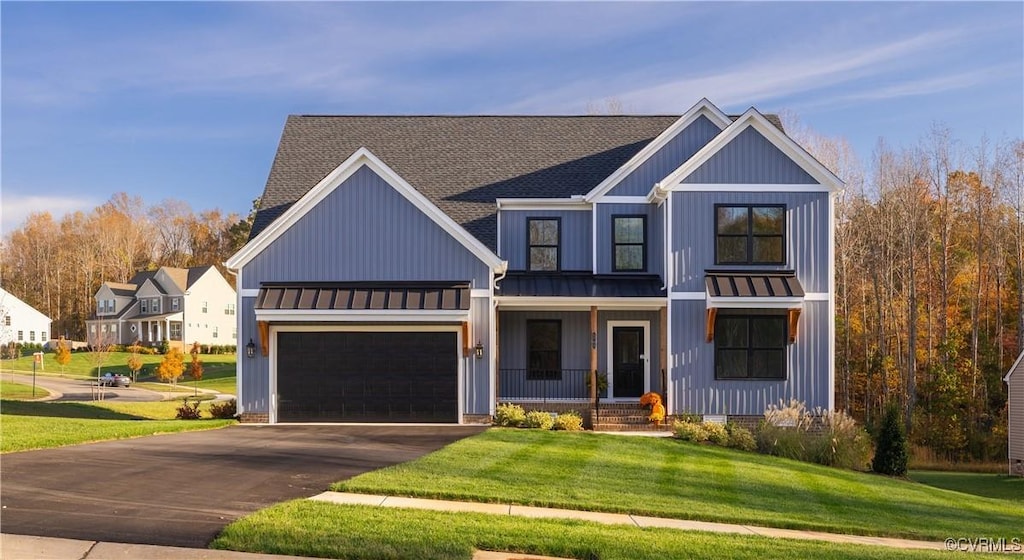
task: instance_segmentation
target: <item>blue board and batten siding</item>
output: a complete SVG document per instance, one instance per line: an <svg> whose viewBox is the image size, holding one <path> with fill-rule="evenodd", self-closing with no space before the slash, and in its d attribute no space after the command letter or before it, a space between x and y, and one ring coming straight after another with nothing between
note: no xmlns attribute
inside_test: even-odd
<svg viewBox="0 0 1024 560"><path fill-rule="evenodd" d="M489 289L491 270L484 263L391 186L368 168L363 167L345 181L241 269L242 288L257 289L262 282L400 281L469 281L474 289ZM470 311L472 346L480 339L485 348L484 359L464 358L463 411L468 414L488 414L490 405L490 298L473 298ZM270 413L270 360L258 352L254 359L242 359L240 406L246 413ZM259 340L254 307L255 297L241 297L239 341Z"/></svg>
<svg viewBox="0 0 1024 560"><path fill-rule="evenodd" d="M363 166L242 268L242 288L259 288L260 282L304 281L471 281L474 289L489 289L491 273L488 266L369 168Z"/></svg>
<svg viewBox="0 0 1024 560"><path fill-rule="evenodd" d="M685 178L682 183L694 184L817 184L817 181L754 128L749 127L740 133L708 160Z"/></svg>
<svg viewBox="0 0 1024 560"><path fill-rule="evenodd" d="M591 212L586 210L502 210L500 217L500 257L508 261L510 270L527 270L529 245L527 224L529 218L559 218L561 230L560 261L561 270L572 271L591 270L592 264L591 238L592 222Z"/></svg>
<svg viewBox="0 0 1024 560"><path fill-rule="evenodd" d="M669 359L672 364L669 374L670 378L672 413L718 414L760 416L769 405L796 398L812 409L816 407L828 408L830 403L829 340L829 326L828 301L804 301L796 342L787 346L787 378L783 380L715 380L715 345L705 341L705 327L706 305L704 301L673 301L671 310L672 346Z"/></svg>
<svg viewBox="0 0 1024 560"><path fill-rule="evenodd" d="M646 268L644 273L661 275L664 268L664 244L663 209L656 204L608 203L595 204L597 215L597 264L596 273L601 274L613 274L613 245L612 241L613 229L613 216L628 215L642 215L646 217L647 237Z"/></svg>
<svg viewBox="0 0 1024 560"><path fill-rule="evenodd" d="M827 292L829 288L829 192L799 193L708 192L672 192L672 234L673 292L703 292L705 288L704 271L715 268L715 204L786 204L786 263L780 266L760 265L749 267L733 265L722 265L717 268L744 269L794 269L805 292Z"/></svg>
<svg viewBox="0 0 1024 560"><path fill-rule="evenodd" d="M613 196L646 196L651 190L654 184L666 177L691 157L712 139L720 133L721 129L702 114L679 133L607 193Z"/></svg>

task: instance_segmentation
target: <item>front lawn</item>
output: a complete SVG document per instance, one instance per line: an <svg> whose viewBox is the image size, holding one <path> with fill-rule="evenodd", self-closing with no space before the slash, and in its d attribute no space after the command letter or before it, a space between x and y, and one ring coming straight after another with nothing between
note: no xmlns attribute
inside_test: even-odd
<svg viewBox="0 0 1024 560"><path fill-rule="evenodd" d="M994 474L965 472L911 471L908 476L916 482L961 493L1020 502L1024 502L1024 477L1009 476L1008 474Z"/></svg>
<svg viewBox="0 0 1024 560"><path fill-rule="evenodd" d="M50 395L49 391L37 385L33 395L33 387L30 385L8 381L0 380L0 398L11 400L28 400L41 398Z"/></svg>
<svg viewBox="0 0 1024 560"><path fill-rule="evenodd" d="M727 558L756 560L851 559L938 559L947 557L948 553L924 551L906 551L888 548L747 536L599 524L583 521L543 519L470 513L455 513L363 506L340 505L306 500L296 500L267 508L228 525L212 544L212 548L315 557L361 559L425 558L444 560L470 560L474 548L585 559L618 560L662 560L674 558L707 559Z"/></svg>
<svg viewBox="0 0 1024 560"><path fill-rule="evenodd" d="M103 440L120 439L166 433L211 429L233 424L235 420L221 420L209 419L189 421L173 420L179 401L170 401L138 403L107 401L86 403L34 402L3 400L0 404L0 453L62 446Z"/></svg>
<svg viewBox="0 0 1024 560"><path fill-rule="evenodd" d="M953 536L1020 537L1024 511L1019 504L988 498L963 495L910 482L761 455L681 442L673 439L507 429L494 429L458 442L415 461L369 473L332 485L333 490L558 507L857 534L940 540Z"/></svg>

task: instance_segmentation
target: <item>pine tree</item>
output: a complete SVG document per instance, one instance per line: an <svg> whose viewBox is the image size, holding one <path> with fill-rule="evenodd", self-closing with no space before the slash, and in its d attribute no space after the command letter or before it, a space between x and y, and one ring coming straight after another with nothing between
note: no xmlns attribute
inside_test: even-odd
<svg viewBox="0 0 1024 560"><path fill-rule="evenodd" d="M883 421L876 440L876 450L872 465L872 470L877 473L893 476L905 476L907 472L908 460L908 450L906 438L899 408L895 402L891 402L887 407Z"/></svg>

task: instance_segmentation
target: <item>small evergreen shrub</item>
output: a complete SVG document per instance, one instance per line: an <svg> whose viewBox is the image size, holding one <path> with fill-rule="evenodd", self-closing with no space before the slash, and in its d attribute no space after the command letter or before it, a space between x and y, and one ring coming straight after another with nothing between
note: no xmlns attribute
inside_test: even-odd
<svg viewBox="0 0 1024 560"><path fill-rule="evenodd" d="M228 419L235 418L237 414L237 406L235 398L230 400L220 401L211 403L209 407L209 411L212 417L219 419Z"/></svg>
<svg viewBox="0 0 1024 560"><path fill-rule="evenodd" d="M554 420L551 414L543 411L530 411L525 414L525 418L521 425L526 428L535 428L543 430L551 430L554 424Z"/></svg>
<svg viewBox="0 0 1024 560"><path fill-rule="evenodd" d="M728 434L728 440L725 445L730 448L746 451L756 451L757 444L752 433L744 427L734 423L727 423L725 427Z"/></svg>
<svg viewBox="0 0 1024 560"><path fill-rule="evenodd" d="M521 406L514 404L501 404L496 407L494 422L495 425L505 427L518 427L522 424L526 417L526 413Z"/></svg>
<svg viewBox="0 0 1024 560"><path fill-rule="evenodd" d="M908 456L909 458L907 443L899 408L896 403L892 402L888 405L877 437L875 454L872 464L872 470L877 473L893 476L905 476L907 472Z"/></svg>
<svg viewBox="0 0 1024 560"><path fill-rule="evenodd" d="M552 429L556 430L571 431L581 431L583 428L583 418L575 411L569 411L558 414L554 420Z"/></svg>
<svg viewBox="0 0 1024 560"><path fill-rule="evenodd" d="M169 340L165 339L161 341L159 352L165 355L169 353L170 351L170 345Z"/></svg>

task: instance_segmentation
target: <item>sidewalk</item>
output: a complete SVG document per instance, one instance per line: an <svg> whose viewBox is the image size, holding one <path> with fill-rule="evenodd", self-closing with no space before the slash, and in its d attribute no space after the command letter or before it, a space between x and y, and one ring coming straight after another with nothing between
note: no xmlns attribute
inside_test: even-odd
<svg viewBox="0 0 1024 560"><path fill-rule="evenodd" d="M140 559L153 560L309 560L303 557L204 549L115 543L5 534L0 534L0 558L7 560L136 560ZM565 560L542 556L481 551L476 551L472 560Z"/></svg>
<svg viewBox="0 0 1024 560"><path fill-rule="evenodd" d="M608 513L488 503L449 501L389 496L332 492L328 491L308 499L341 504L420 509L453 512L469 512L542 518L574 519L607 524L620 524L641 527L652 527L793 539L822 541L834 543L881 546L902 549L948 550L944 542L919 541L906 539L850 535L733 524L719 523Z"/></svg>

